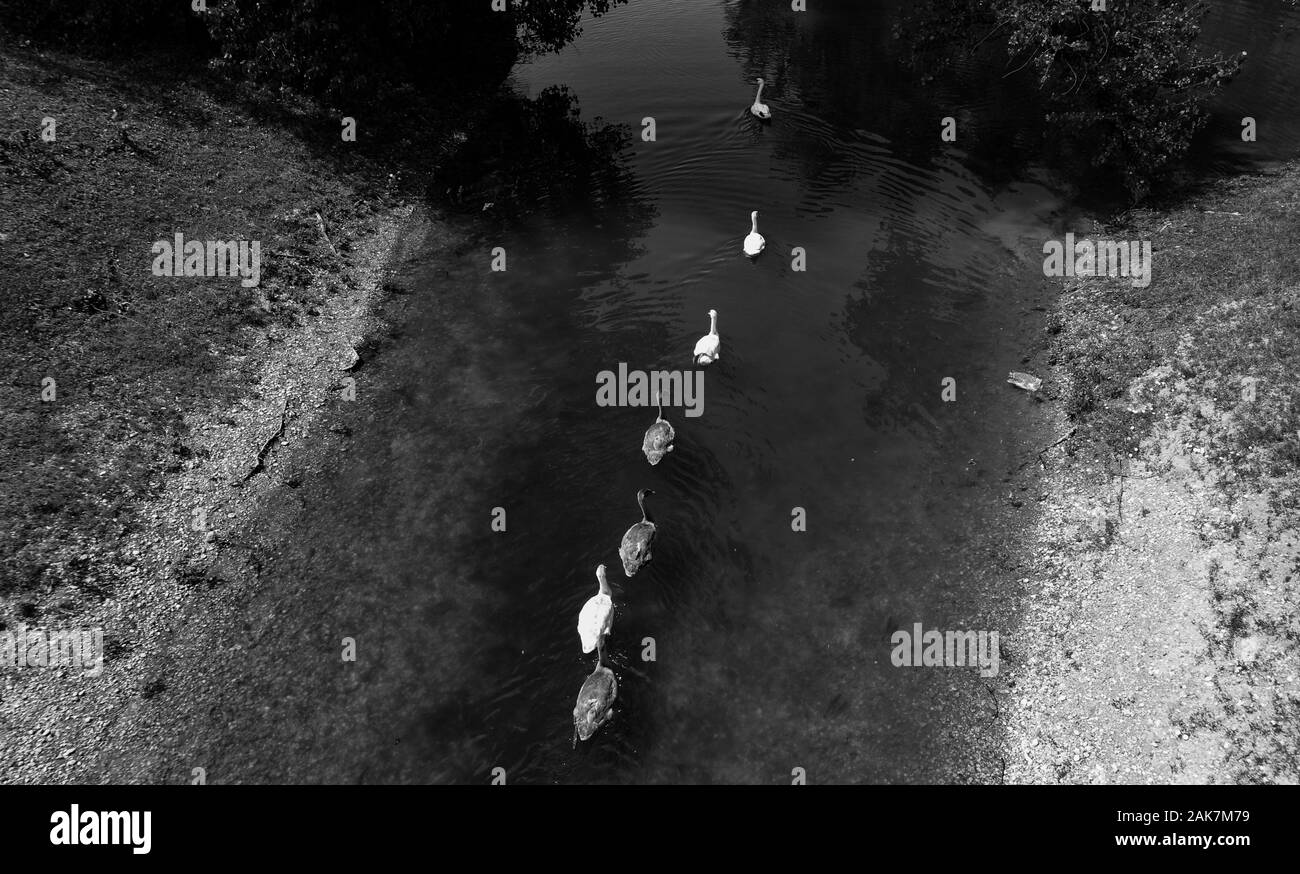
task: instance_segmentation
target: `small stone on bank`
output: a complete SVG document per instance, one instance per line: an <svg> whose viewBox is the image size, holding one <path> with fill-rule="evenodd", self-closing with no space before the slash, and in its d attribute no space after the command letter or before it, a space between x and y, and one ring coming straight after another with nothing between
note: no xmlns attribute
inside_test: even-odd
<svg viewBox="0 0 1300 874"><path fill-rule="evenodd" d="M1007 382L1019 388L1032 392L1038 391L1042 384L1042 380L1027 373L1013 371L1009 373Z"/></svg>

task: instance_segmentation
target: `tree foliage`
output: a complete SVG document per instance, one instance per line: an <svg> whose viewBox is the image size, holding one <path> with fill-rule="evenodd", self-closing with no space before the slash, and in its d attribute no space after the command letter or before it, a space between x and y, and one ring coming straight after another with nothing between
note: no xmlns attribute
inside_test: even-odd
<svg viewBox="0 0 1300 874"><path fill-rule="evenodd" d="M499 81L520 56L559 49L578 35L583 14L602 15L625 0L507 0L504 11L495 11L488 0L206 0L206 11L194 11L189 0L29 0L15 5L0 4L0 25L38 39L105 49L185 48L210 53L219 70L275 87L285 87L335 102L384 99L396 92L443 88L477 90L494 78Z"/></svg>
<svg viewBox="0 0 1300 874"><path fill-rule="evenodd" d="M286 86L333 100L373 98L387 89L461 87L481 84L485 78L502 77L520 54L557 49L576 36L583 11L603 14L618 0L511 0L505 13L494 11L489 3L454 0L225 0L210 13L210 31L219 47L218 65L236 69L247 78Z"/></svg>
<svg viewBox="0 0 1300 874"><path fill-rule="evenodd" d="M170 0L24 0L24 2L0 3L0 26L7 30L46 42L72 43L85 48L120 50L151 42L162 46L177 39L201 40L203 30L189 14L189 4Z"/></svg>
<svg viewBox="0 0 1300 874"><path fill-rule="evenodd" d="M1048 120L1075 153L1088 156L1092 165L1120 178L1133 200L1141 200L1172 165L1186 154L1194 134L1205 123L1204 100L1238 70L1243 58L1208 58L1195 45L1207 6L1202 0L1114 0L1096 5L1092 0L924 0L906 31L915 47L928 54L953 52L954 47L974 51L997 35L1008 51L1008 75L1024 72L1034 75Z"/></svg>

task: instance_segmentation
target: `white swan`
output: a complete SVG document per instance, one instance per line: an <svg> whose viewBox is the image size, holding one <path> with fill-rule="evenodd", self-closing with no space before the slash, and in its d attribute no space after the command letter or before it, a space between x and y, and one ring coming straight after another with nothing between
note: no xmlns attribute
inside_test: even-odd
<svg viewBox="0 0 1300 874"><path fill-rule="evenodd" d="M762 252L765 246L765 240L763 236L758 233L757 224L758 211L751 212L751 232L744 238L743 249L745 254L751 257L755 257Z"/></svg>
<svg viewBox="0 0 1300 874"><path fill-rule="evenodd" d="M581 640L583 653L589 653L594 649L598 650L598 666L603 659L603 647L605 638L611 633L614 607L606 577L604 564L600 564L596 570L600 590L586 602L581 610L577 627Z"/></svg>
<svg viewBox="0 0 1300 874"><path fill-rule="evenodd" d="M753 103L749 110L755 117L766 120L770 119L771 115L769 107L761 102L761 94L765 83L762 78L757 78L758 89Z"/></svg>
<svg viewBox="0 0 1300 874"><path fill-rule="evenodd" d="M710 332L699 339L695 346L693 355L697 363L703 365L712 364L720 358L720 338L717 331L717 311L712 309L708 311L711 322Z"/></svg>

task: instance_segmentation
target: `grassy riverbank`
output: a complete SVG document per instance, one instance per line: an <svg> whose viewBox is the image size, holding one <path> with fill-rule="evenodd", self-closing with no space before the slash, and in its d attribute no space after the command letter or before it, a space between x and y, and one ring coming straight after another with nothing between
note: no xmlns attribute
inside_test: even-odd
<svg viewBox="0 0 1300 874"><path fill-rule="evenodd" d="M215 680L215 651L183 653L178 634L229 648L249 627L238 607L258 571L223 554L235 525L304 474L276 469L281 448L302 442L320 414L344 401L345 379L382 328L376 316L387 265L415 223L391 178L354 159L332 126L319 138L301 113L268 120L253 104L213 93L178 61L116 65L0 44L0 271L5 277L0 340L0 628L103 627L106 671L93 681L70 669L0 671L0 783L104 779L141 780L175 779L184 762L154 754L169 688L199 702ZM188 239L261 241L261 282L251 289L230 278L155 278L151 245L180 232ZM197 743L221 725L192 726L182 734ZM41 138L42 119L55 122L53 141Z"/></svg>
<svg viewBox="0 0 1300 874"><path fill-rule="evenodd" d="M1022 633L1029 658L1012 674L1008 780L1037 782L1295 782L1300 779L1300 625L1299 535L1300 478L1300 275L1293 247L1299 230L1300 168L1292 167L1220 181L1167 208L1134 211L1087 234L1095 239L1151 240L1155 254L1152 285L1135 289L1127 279L1076 280L1067 286L1049 326L1056 377L1048 387L1060 432L1072 436L1044 456L1052 484L1039 526L1029 619Z"/></svg>
<svg viewBox="0 0 1300 874"><path fill-rule="evenodd" d="M0 86L4 94L0 170L4 175L0 228L0 266L7 286L0 321L4 367L1 448L6 459L0 496L0 621L36 618L48 609L74 610L81 601L112 595L113 583L97 565L95 551L132 531L137 502L156 494L166 475L199 464L189 415L235 403L246 394L262 346L277 343L320 314L325 303L356 288L354 250L398 203L381 178L342 166L345 143L308 142L222 102L168 70L134 71L61 56L38 56L6 47ZM154 277L150 245L178 233L195 240L260 239L263 259L260 287L244 288L236 279ZM54 119L54 142L41 140L42 118ZM260 446L255 439L246 449L253 458Z"/></svg>

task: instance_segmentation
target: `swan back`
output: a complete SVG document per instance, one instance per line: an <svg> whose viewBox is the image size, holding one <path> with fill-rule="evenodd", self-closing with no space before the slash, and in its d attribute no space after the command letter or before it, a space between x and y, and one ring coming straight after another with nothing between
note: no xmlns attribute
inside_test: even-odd
<svg viewBox="0 0 1300 874"><path fill-rule="evenodd" d="M644 436L642 450L651 465L657 465L664 455L673 450L672 442L675 438L675 432L670 423L663 419L659 395L656 390L656 402L659 407L657 419L647 430Z"/></svg>
<svg viewBox="0 0 1300 874"><path fill-rule="evenodd" d="M605 638L611 633L614 607L609 587L605 575L605 565L601 564L596 570L599 583L599 591L586 602L580 612L577 629L582 643L582 651L587 654L600 646Z"/></svg>
<svg viewBox="0 0 1300 874"><path fill-rule="evenodd" d="M660 420L652 424L646 431L643 442L642 450L651 465L657 465L667 453L673 451L673 441L675 437L675 433L670 423Z"/></svg>
<svg viewBox="0 0 1300 874"><path fill-rule="evenodd" d="M761 253L765 246L765 238L757 231L757 222L758 212L754 210L751 214L751 231L746 237L743 244L743 249L746 255L753 257Z"/></svg>
<svg viewBox="0 0 1300 874"><path fill-rule="evenodd" d="M637 496L643 515L642 520L629 528L624 534L619 551L626 575L630 578L646 564L652 560L652 548L657 529L655 524L649 517L644 504L644 497L655 493L651 490L640 490Z"/></svg>
<svg viewBox="0 0 1300 874"><path fill-rule="evenodd" d="M576 701L573 715L575 728L574 741L575 748L578 740L587 741L613 714L613 705L617 696L617 682L612 670L599 664L585 680Z"/></svg>
<svg viewBox="0 0 1300 874"><path fill-rule="evenodd" d="M714 363L720 356L720 338L717 331L717 311L711 309L708 313L711 321L710 332L702 337L697 342L693 354L697 363L703 365Z"/></svg>
<svg viewBox="0 0 1300 874"><path fill-rule="evenodd" d="M653 522L641 521L630 527L623 537L619 552L625 573L629 577L634 576L641 568L653 559L652 548L657 528Z"/></svg>

